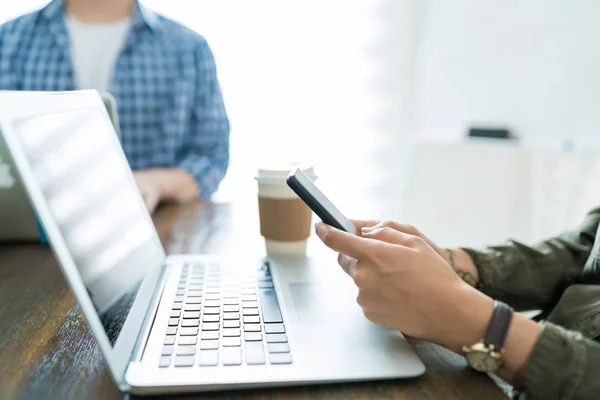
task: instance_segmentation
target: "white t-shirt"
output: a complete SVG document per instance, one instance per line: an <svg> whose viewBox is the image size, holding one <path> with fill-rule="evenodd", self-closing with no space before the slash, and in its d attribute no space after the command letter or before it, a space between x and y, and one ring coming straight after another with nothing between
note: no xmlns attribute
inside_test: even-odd
<svg viewBox="0 0 600 400"><path fill-rule="evenodd" d="M131 22L131 18L109 23L87 23L79 21L67 15L65 19L71 45L71 54L77 86L80 89L95 89L101 92L109 91L117 58L124 44Z"/></svg>

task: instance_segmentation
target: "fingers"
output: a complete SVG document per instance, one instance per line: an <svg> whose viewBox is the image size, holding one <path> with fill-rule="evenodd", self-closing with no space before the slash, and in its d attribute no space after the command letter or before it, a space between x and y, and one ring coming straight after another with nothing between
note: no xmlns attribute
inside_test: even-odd
<svg viewBox="0 0 600 400"><path fill-rule="evenodd" d="M382 221L374 225L370 226L366 226L363 228L361 228L361 232L367 232L381 228L388 227L404 233L410 234L411 235L420 236L420 232L414 226L397 222L391 221Z"/></svg>
<svg viewBox="0 0 600 400"><path fill-rule="evenodd" d="M369 228L374 226L378 224L380 221L370 220L351 220L355 226L357 230L357 232L359 232L364 228Z"/></svg>
<svg viewBox="0 0 600 400"><path fill-rule="evenodd" d="M316 225L316 233L326 246L339 253L342 253L355 259L358 259L365 255L366 252L370 245L369 241L356 235L345 232L332 227L322 222L318 222Z"/></svg>
<svg viewBox="0 0 600 400"><path fill-rule="evenodd" d="M357 264L357 260L344 254L340 253L338 255L338 263L346 273L352 277L356 274Z"/></svg>
<svg viewBox="0 0 600 400"><path fill-rule="evenodd" d="M153 214L157 207L160 201L160 199L158 195L154 194L147 194L144 198L145 203L148 211L151 214Z"/></svg>
<svg viewBox="0 0 600 400"><path fill-rule="evenodd" d="M368 238L383 241L391 244L400 245L406 247L413 248L418 246L422 241L420 237L405 233L390 227L381 227L373 230L365 231L363 230L362 234L364 238Z"/></svg>

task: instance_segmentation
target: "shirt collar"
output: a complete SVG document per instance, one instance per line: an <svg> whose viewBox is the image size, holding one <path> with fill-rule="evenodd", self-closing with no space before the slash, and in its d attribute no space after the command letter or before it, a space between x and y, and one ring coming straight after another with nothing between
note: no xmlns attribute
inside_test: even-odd
<svg viewBox="0 0 600 400"><path fill-rule="evenodd" d="M134 14L132 18L132 24L133 28L142 28L146 27L153 32L159 28L159 20L157 15L144 7L136 0L135 5ZM63 18L64 0L54 0L46 6L42 11L42 14L47 20L54 21L59 18Z"/></svg>

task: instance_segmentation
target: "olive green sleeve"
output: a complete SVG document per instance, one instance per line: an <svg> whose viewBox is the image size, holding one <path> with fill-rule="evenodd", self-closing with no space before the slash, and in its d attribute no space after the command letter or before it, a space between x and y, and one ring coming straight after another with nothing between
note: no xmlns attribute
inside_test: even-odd
<svg viewBox="0 0 600 400"><path fill-rule="evenodd" d="M600 207L591 211L577 229L538 243L530 247L516 241L510 241L504 245L488 247L480 250L465 248L474 260L480 276L479 289L494 298L504 301L517 309L525 309L544 308L552 303L567 286L577 281L592 250L600 218Z"/></svg>
<svg viewBox="0 0 600 400"><path fill-rule="evenodd" d="M600 344L590 339L584 338L580 333L566 330L545 321L542 325L542 331L524 373L524 387L527 400L580 400L597 399L600 395Z"/></svg>

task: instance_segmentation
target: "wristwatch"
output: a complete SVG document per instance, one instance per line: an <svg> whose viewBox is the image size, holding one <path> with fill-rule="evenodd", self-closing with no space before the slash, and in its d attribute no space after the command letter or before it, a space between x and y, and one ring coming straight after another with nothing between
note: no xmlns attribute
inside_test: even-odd
<svg viewBox="0 0 600 400"><path fill-rule="evenodd" d="M463 346L463 351L469 365L474 369L481 372L490 373L497 372L503 365L502 355L505 341L507 334L513 315L513 310L507 305L499 301L494 301L493 312L487 329L484 338L475 344L468 346Z"/></svg>

